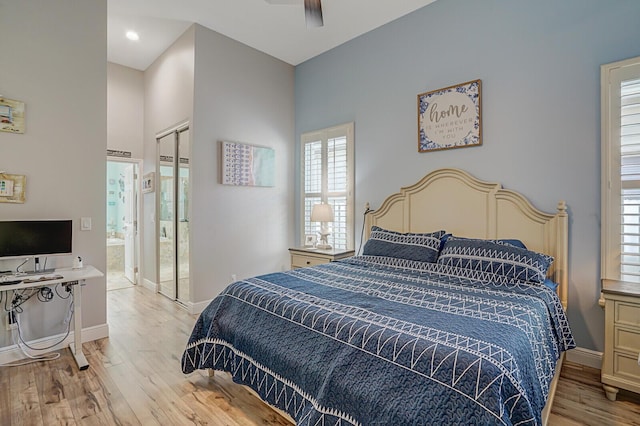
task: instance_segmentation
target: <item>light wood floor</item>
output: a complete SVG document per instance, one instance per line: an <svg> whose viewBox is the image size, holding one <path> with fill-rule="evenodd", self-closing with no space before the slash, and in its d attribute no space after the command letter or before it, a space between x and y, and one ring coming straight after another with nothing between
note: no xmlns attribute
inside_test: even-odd
<svg viewBox="0 0 640 426"><path fill-rule="evenodd" d="M59 360L18 367L0 368L0 425L253 425L291 425L286 420L276 414L245 389L232 383L228 375L216 373L215 378L209 379L203 371L186 376L180 372L180 358L195 319L166 298L139 287L111 291L107 292L110 338L84 344L84 349L90 364L89 370L79 372L69 351L64 349ZM599 370L565 362L550 421L550 425L640 425L640 396L622 392L617 403L606 399L598 381Z"/></svg>

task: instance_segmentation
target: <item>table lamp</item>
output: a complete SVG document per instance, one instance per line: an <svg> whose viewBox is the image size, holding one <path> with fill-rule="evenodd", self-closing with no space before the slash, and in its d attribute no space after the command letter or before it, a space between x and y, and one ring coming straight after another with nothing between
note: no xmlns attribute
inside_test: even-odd
<svg viewBox="0 0 640 426"><path fill-rule="evenodd" d="M334 221L334 214L331 205L322 203L323 204L315 204L312 209L310 221L315 222L321 222L321 231L319 232L320 238L320 243L315 246L319 249L330 249L333 247L329 245L327 239L330 234L327 223Z"/></svg>

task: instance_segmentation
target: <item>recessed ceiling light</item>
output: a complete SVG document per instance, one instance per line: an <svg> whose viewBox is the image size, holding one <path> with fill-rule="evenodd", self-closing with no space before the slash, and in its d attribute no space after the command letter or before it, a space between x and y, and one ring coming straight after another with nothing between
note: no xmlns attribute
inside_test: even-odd
<svg viewBox="0 0 640 426"><path fill-rule="evenodd" d="M139 39L139 36L137 32L133 31L127 31L126 36L129 40L136 41L140 40Z"/></svg>

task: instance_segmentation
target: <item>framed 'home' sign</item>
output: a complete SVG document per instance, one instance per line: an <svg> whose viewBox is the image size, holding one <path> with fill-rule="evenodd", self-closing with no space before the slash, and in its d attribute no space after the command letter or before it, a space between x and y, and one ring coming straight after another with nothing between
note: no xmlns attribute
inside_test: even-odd
<svg viewBox="0 0 640 426"><path fill-rule="evenodd" d="M481 80L476 80L417 95L418 119L418 151L422 152L482 145L481 118Z"/></svg>

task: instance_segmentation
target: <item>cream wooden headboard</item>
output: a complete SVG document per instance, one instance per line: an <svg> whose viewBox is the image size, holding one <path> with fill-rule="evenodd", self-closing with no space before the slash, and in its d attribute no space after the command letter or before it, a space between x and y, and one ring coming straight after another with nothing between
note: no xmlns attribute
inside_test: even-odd
<svg viewBox="0 0 640 426"><path fill-rule="evenodd" d="M565 201L559 201L555 215L537 210L522 194L502 188L501 184L481 181L459 169L443 168L430 173L414 185L401 188L399 192L388 197L379 208L365 215L365 240L369 238L371 226L375 225L400 232L429 232L442 229L461 237L489 239L519 239L531 250L544 253L555 257L548 276L558 283L558 294L565 309L567 308L568 278L568 217Z"/></svg>

